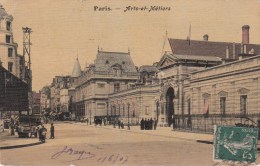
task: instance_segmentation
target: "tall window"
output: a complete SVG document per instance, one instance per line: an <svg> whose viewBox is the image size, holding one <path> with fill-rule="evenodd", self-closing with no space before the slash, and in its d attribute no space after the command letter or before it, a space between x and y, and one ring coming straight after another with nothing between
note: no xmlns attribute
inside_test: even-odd
<svg viewBox="0 0 260 166"><path fill-rule="evenodd" d="M204 106L203 104L203 111L202 109L204 116L205 114L206 118L209 113L210 101L210 94L206 93L205 92L202 96L203 98L203 102Z"/></svg>
<svg viewBox="0 0 260 166"><path fill-rule="evenodd" d="M8 62L8 71L11 72L13 71L13 63L12 62Z"/></svg>
<svg viewBox="0 0 260 166"><path fill-rule="evenodd" d="M135 117L135 108L133 108L133 112L132 116Z"/></svg>
<svg viewBox="0 0 260 166"><path fill-rule="evenodd" d="M241 114L246 114L247 110L247 95L241 95L240 98L240 108Z"/></svg>
<svg viewBox="0 0 260 166"><path fill-rule="evenodd" d="M149 115L149 106L146 106L145 113L147 115Z"/></svg>
<svg viewBox="0 0 260 166"><path fill-rule="evenodd" d="M7 21L6 24L6 30L10 31L11 29L11 22Z"/></svg>
<svg viewBox="0 0 260 166"><path fill-rule="evenodd" d="M120 83L115 83L114 86L114 92L119 92L120 90Z"/></svg>
<svg viewBox="0 0 260 166"><path fill-rule="evenodd" d="M191 113L191 102L189 98L187 102L188 102L188 115L192 114Z"/></svg>
<svg viewBox="0 0 260 166"><path fill-rule="evenodd" d="M220 97L220 110L222 115L225 115L226 113L226 97Z"/></svg>
<svg viewBox="0 0 260 166"><path fill-rule="evenodd" d="M11 36L10 35L6 35L6 43L11 43Z"/></svg>
<svg viewBox="0 0 260 166"><path fill-rule="evenodd" d="M204 103L203 114L207 117L208 117L209 111L209 97L205 97L204 99Z"/></svg>
<svg viewBox="0 0 260 166"><path fill-rule="evenodd" d="M13 48L8 48L8 57L12 57L13 53Z"/></svg>

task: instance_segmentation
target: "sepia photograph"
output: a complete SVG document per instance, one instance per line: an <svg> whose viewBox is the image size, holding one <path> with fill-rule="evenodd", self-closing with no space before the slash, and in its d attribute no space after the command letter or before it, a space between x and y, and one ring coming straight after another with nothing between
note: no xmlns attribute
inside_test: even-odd
<svg viewBox="0 0 260 166"><path fill-rule="evenodd" d="M260 166L260 0L54 0L0 0L0 166L11 166L133 166Z"/></svg>

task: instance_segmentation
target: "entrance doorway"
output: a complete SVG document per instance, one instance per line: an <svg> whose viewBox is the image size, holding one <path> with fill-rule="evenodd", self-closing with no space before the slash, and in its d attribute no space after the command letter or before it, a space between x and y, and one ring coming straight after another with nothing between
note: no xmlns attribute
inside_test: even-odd
<svg viewBox="0 0 260 166"><path fill-rule="evenodd" d="M174 93L174 89L171 87L169 87L166 94L166 119L169 126L172 124L172 117L174 114L174 105L173 100L175 96Z"/></svg>

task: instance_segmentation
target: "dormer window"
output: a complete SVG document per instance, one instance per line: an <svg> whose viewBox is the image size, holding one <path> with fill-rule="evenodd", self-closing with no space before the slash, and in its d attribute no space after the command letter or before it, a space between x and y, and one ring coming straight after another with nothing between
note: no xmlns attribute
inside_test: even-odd
<svg viewBox="0 0 260 166"><path fill-rule="evenodd" d="M121 76L121 70L118 68L113 68L113 75L116 76Z"/></svg>
<svg viewBox="0 0 260 166"><path fill-rule="evenodd" d="M11 29L11 23L12 22L8 21L6 23L6 30L10 31Z"/></svg>

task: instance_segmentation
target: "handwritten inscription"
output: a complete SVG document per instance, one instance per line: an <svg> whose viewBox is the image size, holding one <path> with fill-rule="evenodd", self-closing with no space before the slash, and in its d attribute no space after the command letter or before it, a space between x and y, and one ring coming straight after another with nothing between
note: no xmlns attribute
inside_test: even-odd
<svg viewBox="0 0 260 166"><path fill-rule="evenodd" d="M65 161L67 162L83 160L91 159L95 161L100 164L104 163L121 164L123 165L127 163L128 161L128 156L119 154L113 154L102 156L98 156L91 152L88 152L84 150L76 150L67 146L65 146L62 150L56 153L51 156L51 159L61 159L68 158L68 156L74 158L71 160Z"/></svg>
<svg viewBox="0 0 260 166"><path fill-rule="evenodd" d="M75 150L71 148L68 148L66 145L63 150L56 153L51 156L51 159L56 159L62 156L63 155L67 155L75 157L74 161L75 160L82 160L91 158L95 157L95 154L91 153L92 152L87 152L84 150Z"/></svg>
<svg viewBox="0 0 260 166"><path fill-rule="evenodd" d="M103 164L101 163L107 162L115 164L124 164L128 162L128 156L124 156L119 154L114 155L116 154L111 154L113 155L108 155L103 157L99 157L97 160L97 162Z"/></svg>

